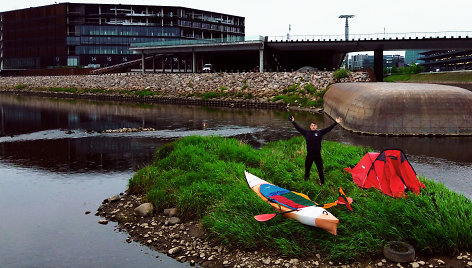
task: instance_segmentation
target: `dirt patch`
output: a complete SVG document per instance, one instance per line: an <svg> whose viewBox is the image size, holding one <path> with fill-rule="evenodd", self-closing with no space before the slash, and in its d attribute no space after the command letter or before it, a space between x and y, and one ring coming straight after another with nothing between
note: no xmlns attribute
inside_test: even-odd
<svg viewBox="0 0 472 268"><path fill-rule="evenodd" d="M135 215L134 209L146 201L144 196L136 195L121 194L113 198L105 199L95 215L118 223L118 230L129 234L127 242L135 241L147 246L154 250L161 252L181 262L187 262L191 265L199 265L205 267L233 267L237 268L246 267L376 267L472 267L472 258L469 252L462 252L454 256L417 256L414 262L399 264L389 261L382 257L364 260L347 264L335 263L326 261L322 255L316 253L302 258L284 258L266 249L260 249L256 251L249 251L238 249L229 249L209 239L200 223L196 221L191 221L174 224L170 221L170 216L166 216L160 211L154 212L151 216L143 217Z"/></svg>

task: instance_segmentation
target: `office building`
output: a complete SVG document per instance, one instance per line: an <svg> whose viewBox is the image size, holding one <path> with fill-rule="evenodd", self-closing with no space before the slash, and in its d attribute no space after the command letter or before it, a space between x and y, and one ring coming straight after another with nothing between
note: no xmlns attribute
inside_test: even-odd
<svg viewBox="0 0 472 268"><path fill-rule="evenodd" d="M419 59L425 62L420 64L425 67L426 72L452 71L459 70L472 70L472 50L433 50L420 53L423 56Z"/></svg>
<svg viewBox="0 0 472 268"><path fill-rule="evenodd" d="M109 4L94 4L60 3L52 5L9 11L0 13L0 63L1 70L12 69L35 69L65 66L105 67L141 58L128 49L131 43L160 42L170 40L195 39L228 39L244 37L245 31L245 21L243 17L182 7Z"/></svg>

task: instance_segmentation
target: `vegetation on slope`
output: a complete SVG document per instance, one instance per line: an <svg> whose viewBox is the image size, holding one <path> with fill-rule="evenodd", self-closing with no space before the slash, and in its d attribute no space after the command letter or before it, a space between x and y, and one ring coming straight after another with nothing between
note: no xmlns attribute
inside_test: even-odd
<svg viewBox="0 0 472 268"><path fill-rule="evenodd" d="M449 82L453 83L456 82L472 82L472 72L445 72L443 73L430 73L408 74L394 74L389 76L384 79L385 82L400 82L404 81L413 82L426 82L430 83Z"/></svg>
<svg viewBox="0 0 472 268"><path fill-rule="evenodd" d="M270 143L258 150L233 138L191 136L170 143L162 147L156 152L154 162L136 173L129 183L129 192L134 193L146 193L147 199L159 209L177 206L183 218L200 219L212 239L233 248L257 249L263 247L287 256L297 256L324 253L329 259L339 261L351 261L380 255L385 242L395 240L410 242L419 252L443 254L472 247L472 202L465 197L449 190L442 184L424 178L420 179L426 186L418 196L410 194L405 198L395 199L385 195L374 189L363 190L354 184L349 174L342 172L345 167L354 166L368 150L364 148L345 145L334 142L324 142L322 154L324 159L326 183L322 186L318 186L316 169L312 168L311 181L303 180L305 149L305 143L302 137ZM341 206L328 209L340 220L337 237L317 228L309 227L279 216L267 222L254 221L253 215L274 212L271 206L261 200L247 185L244 175L244 169L279 186L306 194L313 200L322 204L337 200L339 186L354 200L352 212Z"/></svg>

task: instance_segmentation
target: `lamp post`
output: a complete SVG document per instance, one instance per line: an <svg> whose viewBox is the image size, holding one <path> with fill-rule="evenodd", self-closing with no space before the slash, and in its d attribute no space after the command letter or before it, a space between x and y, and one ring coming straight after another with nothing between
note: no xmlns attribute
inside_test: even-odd
<svg viewBox="0 0 472 268"><path fill-rule="evenodd" d="M349 26L348 22L349 18L352 18L356 16L354 15L341 15L337 18L345 18L345 41L348 41L349 39ZM345 69L347 69L348 65L348 53L346 53L345 60Z"/></svg>

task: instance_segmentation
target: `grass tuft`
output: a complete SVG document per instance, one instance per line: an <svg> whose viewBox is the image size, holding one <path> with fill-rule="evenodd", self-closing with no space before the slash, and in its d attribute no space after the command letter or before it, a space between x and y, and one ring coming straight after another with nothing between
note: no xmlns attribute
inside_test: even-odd
<svg viewBox="0 0 472 268"><path fill-rule="evenodd" d="M191 136L166 144L157 151L153 163L137 172L129 182L129 192L134 193L146 193L148 199L159 209L177 206L183 219L200 219L212 240L231 247L255 250L262 247L271 249L284 256L299 256L308 254L323 253L330 260L343 262L381 256L384 243L394 240L409 242L421 253L447 254L472 247L472 202L464 196L448 190L444 185L425 178L419 178L426 186L418 196L411 194L405 198L395 199L385 195L374 189L363 190L354 184L349 174L343 172L343 168L356 165L369 149L324 141L322 153L325 167L325 186L318 186L316 168L312 168L311 181L304 181L304 158L306 154L304 138L298 137L284 141L272 142L258 150L233 138ZM339 186L354 200L352 213L344 207L334 207L329 210L339 219L338 236L334 236L318 228L309 227L279 216L267 222L257 222L252 217L258 214L273 213L273 209L249 189L244 177L244 169L281 187L307 194L311 199L321 204L337 200Z"/></svg>

